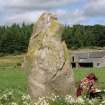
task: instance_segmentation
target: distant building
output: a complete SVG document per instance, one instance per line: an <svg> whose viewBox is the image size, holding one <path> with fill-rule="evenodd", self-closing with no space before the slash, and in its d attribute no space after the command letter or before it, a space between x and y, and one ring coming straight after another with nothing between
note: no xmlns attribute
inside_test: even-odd
<svg viewBox="0 0 105 105"><path fill-rule="evenodd" d="M105 67L105 51L97 51L95 52L76 52L72 54L72 58L71 63L73 68L86 67L93 67L98 68Z"/></svg>

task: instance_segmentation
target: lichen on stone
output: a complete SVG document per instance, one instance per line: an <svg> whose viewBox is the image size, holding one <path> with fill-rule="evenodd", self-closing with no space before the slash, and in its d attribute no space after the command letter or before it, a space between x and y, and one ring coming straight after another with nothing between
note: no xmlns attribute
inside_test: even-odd
<svg viewBox="0 0 105 105"><path fill-rule="evenodd" d="M31 97L35 99L39 97L48 96L49 96L53 93L57 95L66 95L70 93L70 90L74 89L73 84L72 70L68 67L70 66L68 62L69 61L69 57L68 50L65 43L61 41L61 37L63 30L64 27L59 23L55 15L54 15L50 13L43 13L35 25L33 29L33 33L30 39L28 50L28 51L25 57L24 64L25 69L28 75L28 90ZM66 75L65 76L65 71L64 67L66 67L68 71ZM56 88L56 92L55 90Z"/></svg>
<svg viewBox="0 0 105 105"><path fill-rule="evenodd" d="M66 45L65 42L63 42L64 54L65 61L69 59L69 53Z"/></svg>

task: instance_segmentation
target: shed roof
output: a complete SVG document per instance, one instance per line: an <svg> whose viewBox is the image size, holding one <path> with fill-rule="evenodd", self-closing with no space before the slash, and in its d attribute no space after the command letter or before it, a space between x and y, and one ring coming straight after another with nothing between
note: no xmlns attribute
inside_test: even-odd
<svg viewBox="0 0 105 105"><path fill-rule="evenodd" d="M105 55L105 51L98 51L96 52L86 52L74 53L73 56L76 56L81 59L96 58L103 58Z"/></svg>

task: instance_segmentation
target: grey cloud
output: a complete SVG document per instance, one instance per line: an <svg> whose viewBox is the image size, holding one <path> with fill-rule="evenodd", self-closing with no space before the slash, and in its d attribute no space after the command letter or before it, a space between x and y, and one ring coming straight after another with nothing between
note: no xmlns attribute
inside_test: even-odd
<svg viewBox="0 0 105 105"><path fill-rule="evenodd" d="M74 24L81 23L81 21L85 20L86 21L88 20L89 22L89 18L104 17L105 17L105 0L86 0L87 2L82 5L81 6L81 10L80 7L76 7L80 5L81 2L82 4L84 0L9 0L3 1L5 0L0 0L0 24L4 23L9 24L14 22L21 23L22 23L22 21L30 22L34 22L37 16L38 17L42 11L44 11L48 10L48 11L56 13L61 21L64 23L70 24ZM68 7L72 6L73 8L73 10L72 10ZM77 10L75 9L78 8Z"/></svg>
<svg viewBox="0 0 105 105"><path fill-rule="evenodd" d="M79 1L77 0L14 0L16 1L11 3L11 0L7 0L7 3L4 3L4 8L6 8L11 11L25 11L23 10L27 11L28 9L28 11L37 10L49 10L62 7L65 5L69 4L69 5L73 3Z"/></svg>
<svg viewBox="0 0 105 105"><path fill-rule="evenodd" d="M82 11L78 9L75 10L71 11L67 10L69 11L63 11L65 10L61 11L57 11L55 12L58 16L58 17L61 21L63 24L71 24L69 25L76 24L80 24L82 20L83 21L85 18L83 15L83 11Z"/></svg>
<svg viewBox="0 0 105 105"><path fill-rule="evenodd" d="M24 14L28 12L37 11L42 11L44 10L51 11L55 10L59 8L63 8L67 6L67 5L71 6L70 5L74 4L80 0L6 0L6 2L2 0L0 0L0 2L2 5L2 9L6 10L5 11L4 14L9 13L7 14L11 14L11 16L14 15L20 14Z"/></svg>
<svg viewBox="0 0 105 105"><path fill-rule="evenodd" d="M4 0L0 0L0 10L4 12L2 17L1 17L2 19L5 18L4 23L8 24L9 22L9 24L14 22L21 23L22 21L31 22L34 20L33 17L35 17L36 20L36 17L35 16L40 16L38 15L42 12L40 11L44 11L47 10L53 12L54 10L54 12L60 8L63 8L64 10L65 6L74 4L80 0L6 0L6 3ZM61 17L65 15L61 15L60 17ZM39 11L39 13L36 12ZM57 14L60 15L60 14L61 13ZM64 20L63 18L62 20ZM32 17L32 20L31 18Z"/></svg>
<svg viewBox="0 0 105 105"><path fill-rule="evenodd" d="M105 0L89 0L87 4L85 9L84 10L84 14L85 16L94 17L101 17L101 16L105 17Z"/></svg>

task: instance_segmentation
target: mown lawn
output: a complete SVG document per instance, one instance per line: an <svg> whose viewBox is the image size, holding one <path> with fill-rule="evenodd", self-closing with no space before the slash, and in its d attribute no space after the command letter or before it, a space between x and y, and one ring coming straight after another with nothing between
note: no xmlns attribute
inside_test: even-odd
<svg viewBox="0 0 105 105"><path fill-rule="evenodd" d="M12 56L0 57L0 90L13 89L20 90L24 92L28 91L27 90L27 77L23 70L21 69L21 65L20 65L23 61L23 55L18 56L20 55L16 56ZM83 68L79 69L75 69L73 70L74 72L76 87L77 85L82 78L84 78L85 75L92 72L93 73L95 73L98 78L97 87L101 89L105 89L105 68Z"/></svg>
<svg viewBox="0 0 105 105"><path fill-rule="evenodd" d="M21 68L21 64L23 60L23 55L19 56L10 56L0 57L0 90L13 89L19 91L17 90L21 91L26 92L27 88L27 78L25 73Z"/></svg>
<svg viewBox="0 0 105 105"><path fill-rule="evenodd" d="M25 73L21 68L21 64L23 61L23 55L21 56L12 56L0 57L0 105L33 105L35 104L30 104L32 103L28 97L27 92L27 77ZM87 68L82 68L80 69L76 69L72 70L74 71L75 82L76 84L88 73L95 73L98 78L97 87L101 89L105 89L105 68L98 69L94 68L94 69ZM47 105L72 105L72 99L71 101L68 95L68 97L69 103L60 97L56 99L55 100L54 102ZM92 105L105 105L105 102L104 104L100 104L104 102L104 98L102 101L102 102L97 100L93 102L90 99L91 103L93 103ZM87 103L87 102L89 102L86 100L84 104L85 105L91 105ZM77 105L82 105L81 102L81 100L79 100L80 104L74 104ZM45 100L42 100L42 104L44 102L45 104ZM40 105L41 104L37 104L35 105ZM95 103L98 102L98 104ZM67 97L66 98L67 100Z"/></svg>
<svg viewBox="0 0 105 105"><path fill-rule="evenodd" d="M20 69L20 67L9 66L5 68L1 67L3 68L0 68L0 90L13 89L18 90L22 90L20 91L26 92L27 82L25 81L27 81L25 73Z"/></svg>
<svg viewBox="0 0 105 105"><path fill-rule="evenodd" d="M25 71L22 71L20 66L10 65L12 66L8 65L10 66L0 67L0 90L4 90L9 88L10 89L18 89L23 91L26 92L27 88L26 90L27 84L27 77L25 73L23 72ZM85 69L81 68L83 69L74 70L74 74L76 83L76 86L78 82L83 78L84 78L85 75L92 72L93 73L95 73L98 78L97 87L103 89L105 89L105 72L104 68L102 69Z"/></svg>

